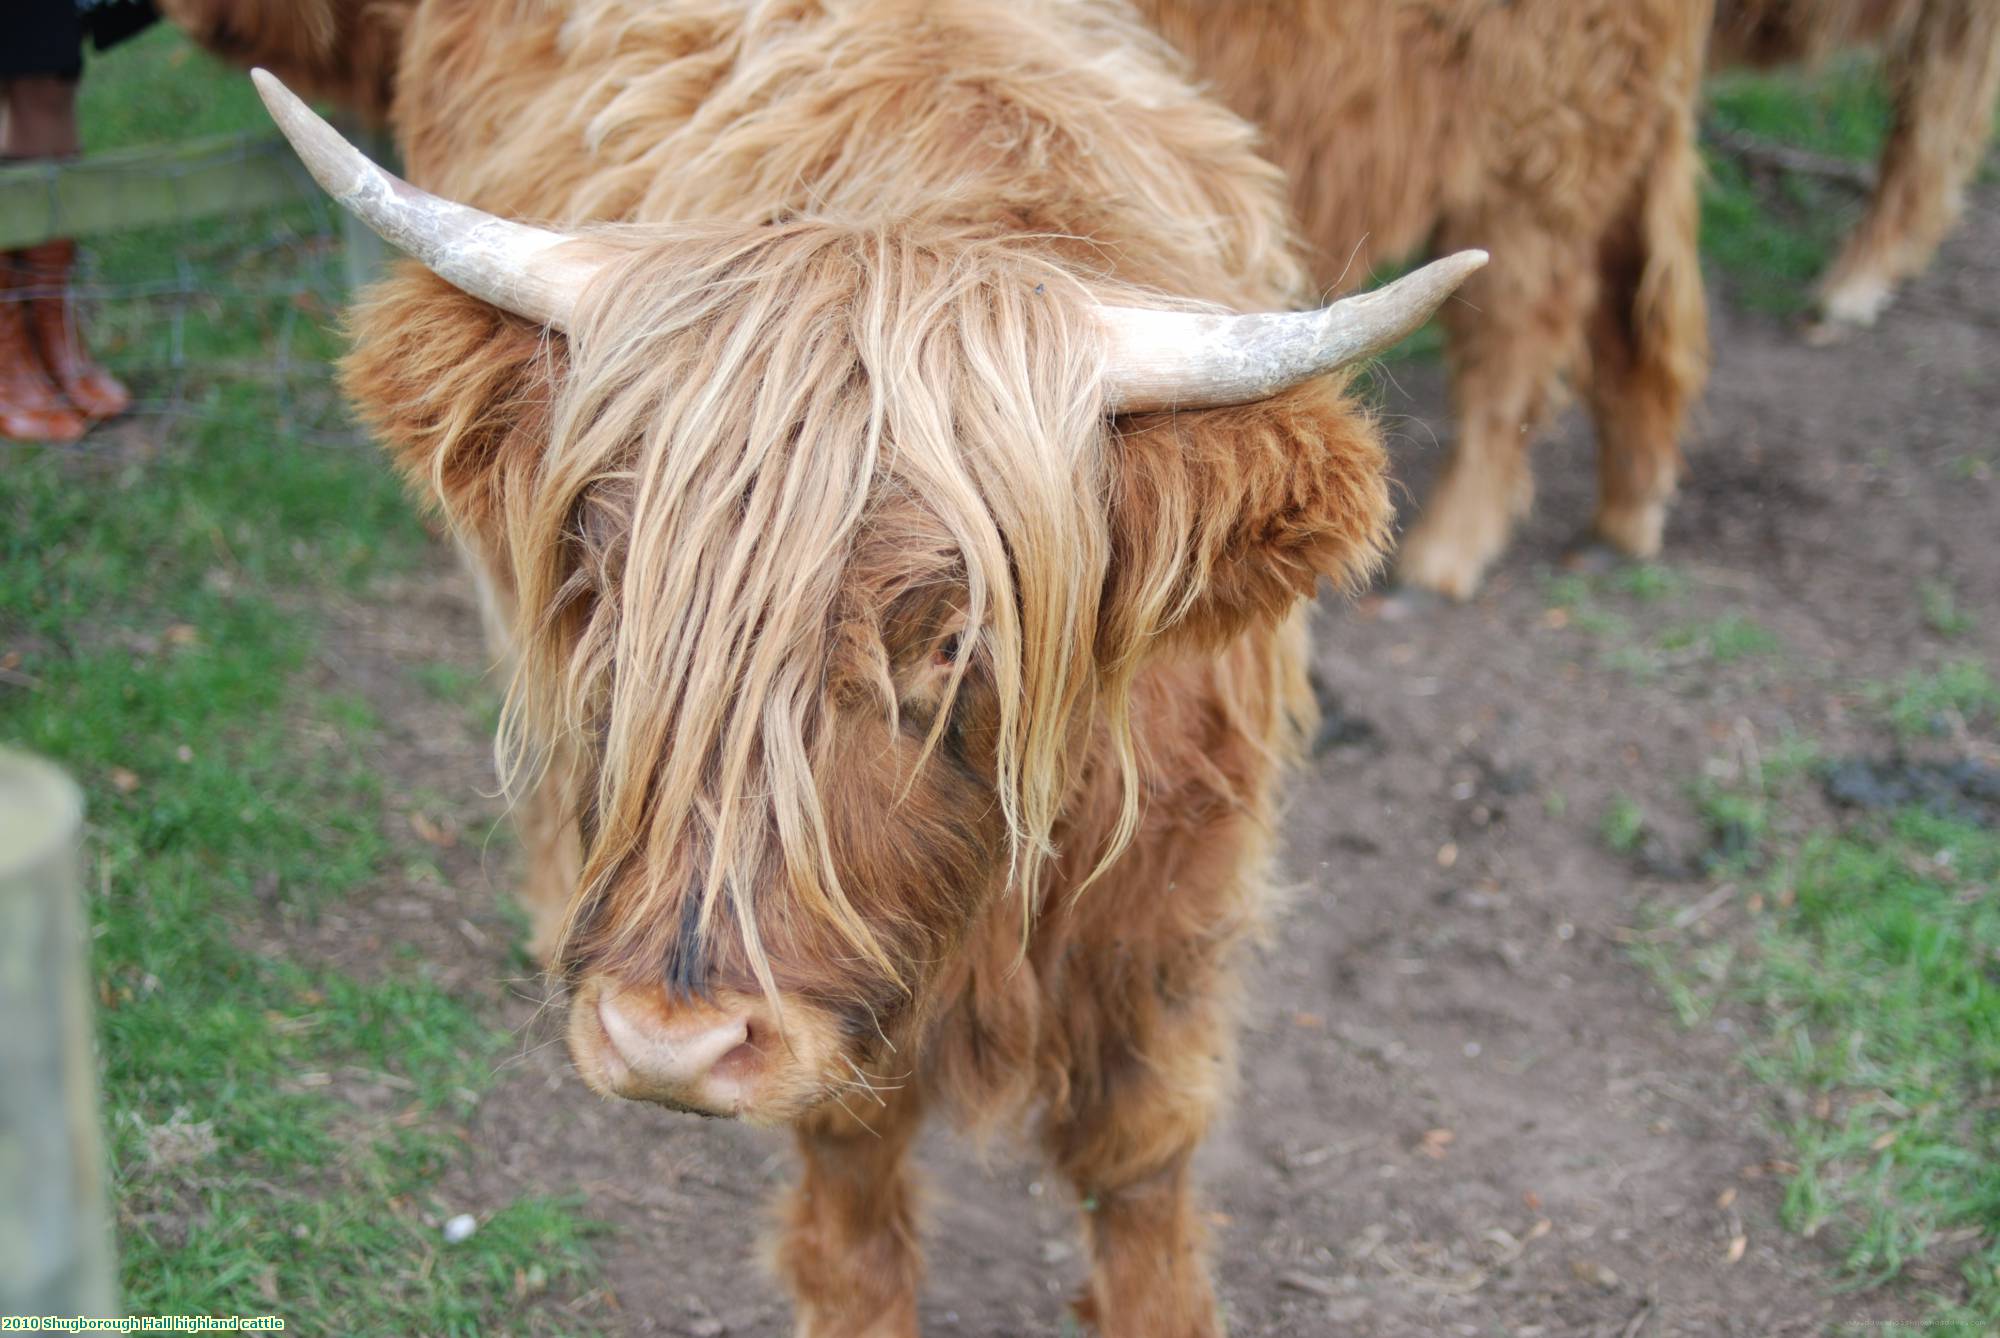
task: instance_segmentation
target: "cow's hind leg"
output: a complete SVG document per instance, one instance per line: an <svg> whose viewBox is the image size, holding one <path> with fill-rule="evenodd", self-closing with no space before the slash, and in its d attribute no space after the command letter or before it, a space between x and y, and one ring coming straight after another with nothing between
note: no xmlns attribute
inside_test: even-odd
<svg viewBox="0 0 2000 1338"><path fill-rule="evenodd" d="M1545 417L1559 372L1575 362L1597 275L1590 249L1536 220L1526 208L1511 207L1451 221L1443 231L1441 251L1477 245L1491 250L1494 263L1473 278L1443 310L1448 335L1457 436L1452 453L1419 521L1405 538L1397 569L1401 582L1461 600L1471 597L1533 498L1527 453L1531 437Z"/></svg>
<svg viewBox="0 0 2000 1338"><path fill-rule="evenodd" d="M1633 198L1600 241L1598 294L1591 322L1586 385L1599 448L1599 498L1594 528L1599 538L1627 555L1650 558L1659 552L1667 507L1680 473L1679 441L1689 406L1699 394L1708 366L1706 306L1698 255L1698 167L1690 126L1680 125L1668 132L1669 140L1637 184Z"/></svg>
<svg viewBox="0 0 2000 1338"><path fill-rule="evenodd" d="M1905 38L1886 54L1885 70L1895 108L1876 189L1866 213L1820 285L1821 336L1872 323L1891 298L1895 285L1923 269L1960 213L1965 186L1978 165L1992 128L1996 94L2000 94L2000 0L1927 0Z"/></svg>
<svg viewBox="0 0 2000 1338"><path fill-rule="evenodd" d="M1074 1066L1068 1103L1051 1117L1044 1138L1054 1160L1078 1193L1093 1266L1089 1290L1077 1310L1107 1338L1215 1338L1223 1332L1208 1271L1205 1236L1192 1190L1190 1163L1226 1085L1229 1025L1217 1000L1200 996L1182 1005L1099 1006L1100 1049L1091 1062Z"/></svg>
<svg viewBox="0 0 2000 1338"><path fill-rule="evenodd" d="M828 1113L819 1111L796 1129L804 1168L787 1206L776 1249L776 1267L795 1297L797 1338L917 1338L917 1292L922 1272L917 1197L905 1156L921 1124L920 1101L909 1087L875 1093L855 1089Z"/></svg>

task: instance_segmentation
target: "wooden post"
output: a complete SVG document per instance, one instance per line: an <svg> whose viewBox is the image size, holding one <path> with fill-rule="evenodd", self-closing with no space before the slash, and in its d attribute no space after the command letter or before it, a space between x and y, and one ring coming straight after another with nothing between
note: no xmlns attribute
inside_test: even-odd
<svg viewBox="0 0 2000 1338"><path fill-rule="evenodd" d="M160 224L179 224L219 214L236 214L297 200L317 191L284 138L272 132L254 135L226 135L181 143L110 151L74 161L0 162L0 249L29 246L52 237L85 237Z"/></svg>
<svg viewBox="0 0 2000 1338"><path fill-rule="evenodd" d="M53 765L0 749L0 1315L114 1315L116 1301L112 1242L108 1227L81 899L81 797L75 785Z"/></svg>

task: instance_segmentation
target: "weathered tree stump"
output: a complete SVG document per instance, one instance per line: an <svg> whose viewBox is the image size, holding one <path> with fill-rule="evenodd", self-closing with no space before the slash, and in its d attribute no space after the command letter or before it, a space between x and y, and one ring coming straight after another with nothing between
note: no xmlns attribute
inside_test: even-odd
<svg viewBox="0 0 2000 1338"><path fill-rule="evenodd" d="M81 797L74 784L53 765L0 749L0 1315L112 1315L116 1304L112 1244L106 1216L106 1193L81 906Z"/></svg>

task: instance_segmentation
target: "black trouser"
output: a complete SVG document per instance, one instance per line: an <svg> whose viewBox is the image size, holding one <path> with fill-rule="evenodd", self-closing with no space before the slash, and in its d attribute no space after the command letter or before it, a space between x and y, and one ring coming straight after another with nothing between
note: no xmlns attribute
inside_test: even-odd
<svg viewBox="0 0 2000 1338"><path fill-rule="evenodd" d="M5 0L5 14L0 19L0 82L27 76L52 76L75 79L81 75L84 41L89 40L100 52L141 31L158 17L151 0Z"/></svg>

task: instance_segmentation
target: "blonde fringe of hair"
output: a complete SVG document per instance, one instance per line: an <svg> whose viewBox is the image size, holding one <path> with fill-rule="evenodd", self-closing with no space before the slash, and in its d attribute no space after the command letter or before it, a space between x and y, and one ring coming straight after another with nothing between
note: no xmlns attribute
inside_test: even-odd
<svg viewBox="0 0 2000 1338"><path fill-rule="evenodd" d="M583 296L548 444L529 486L510 490L503 519L518 597L517 664L501 740L514 779L551 740L584 740L598 760L584 866L563 935L567 944L598 897L616 897L604 950L627 960L659 960L680 928L680 888L698 887L704 942L726 906L763 991L778 994L758 922L779 880L779 912L826 924L893 982L903 979L838 878L814 779L828 739L826 678L849 559L884 496L919 505L950 535L955 569L925 576L958 581L998 696L997 793L1009 834L1009 886L1021 897L1024 942L1065 795L1079 714L1096 707L1124 776L1123 815L1099 867L1127 843L1139 818L1126 692L1153 617L1099 619L1109 559L1101 347L1080 281L1021 239L814 222L747 229L617 227L595 235L624 252ZM975 638L965 637L953 677L956 692ZM1165 586L1141 604L1168 616Z"/></svg>

